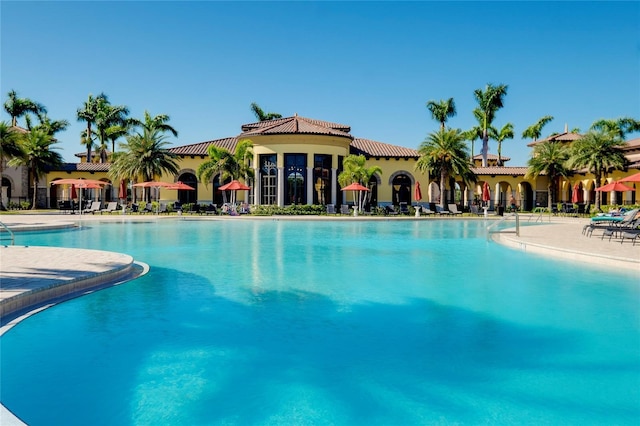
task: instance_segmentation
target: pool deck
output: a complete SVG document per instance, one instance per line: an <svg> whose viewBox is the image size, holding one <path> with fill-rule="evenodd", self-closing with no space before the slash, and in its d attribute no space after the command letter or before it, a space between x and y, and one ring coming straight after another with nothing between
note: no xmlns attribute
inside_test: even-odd
<svg viewBox="0 0 640 426"><path fill-rule="evenodd" d="M149 268L125 254L95 250L43 247L8 246L0 246L0 336L25 317L60 302L96 290L128 281L146 272ZM514 233L496 233L491 235L495 241L518 250L570 261L592 263L614 269L621 268L637 273L640 279L640 241L634 245L629 241L622 243L616 240L601 239L601 231L595 231L591 237L583 235L582 228L590 219L550 217L538 218L529 215L520 215L521 224L528 224L538 221L537 226L521 226L519 237ZM291 217L217 216L213 217L195 216L109 215L84 215L82 219L78 216L55 214L2 214L0 220L14 232L34 230L72 228L86 223L112 221L187 220L367 220L457 220L452 218L416 217L353 217L345 216ZM0 425L24 425L9 411L0 404ZM6 244L7 233L2 233L2 244ZM488 218L488 224L497 218ZM465 219L484 220L483 218L469 218Z"/></svg>

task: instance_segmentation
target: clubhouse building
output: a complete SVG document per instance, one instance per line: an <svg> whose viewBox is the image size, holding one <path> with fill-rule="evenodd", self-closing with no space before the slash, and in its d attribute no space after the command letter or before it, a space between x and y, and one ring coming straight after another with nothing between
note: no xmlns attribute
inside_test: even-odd
<svg viewBox="0 0 640 426"><path fill-rule="evenodd" d="M339 206L354 203L350 192L341 190L338 180L344 158L351 154L362 155L366 157L366 167L378 166L382 172L374 174L368 184L371 189L369 204L373 206L399 205L403 203L414 205L440 201L443 191L439 186L439 176L428 176L415 169L419 154L417 150L353 136L349 125L296 116L241 125L238 136L173 147L169 150L178 156L179 172L175 175L163 175L155 179L170 183L181 181L196 190L159 190L157 196L162 203L174 202L222 205L226 195L218 188L224 184L218 175L208 182L197 181L196 170L208 158L207 149L212 145L234 152L239 142L248 139L253 143L253 156L249 163L254 171L254 178L245 183L252 189L238 192L238 200L252 205L271 205L314 204ZM455 175L447 185L447 203L454 203L464 209L481 200L483 184L488 183L491 194L490 208L505 207L512 196L521 209L528 211L547 205L548 178L544 175L536 178L525 178L527 166L498 166L497 156L489 154L487 167L481 167L481 156L474 156L472 169L478 180L470 187ZM80 161L76 163L66 163L58 169L49 171L38 185L37 207L57 208L59 201L71 199L70 189L63 185L50 185L54 180L65 178L82 178L103 180L112 184L102 189L87 190L89 199L106 202L119 200L120 182L112 182L108 175L110 163L99 163L98 155L88 162L85 154L76 154ZM561 179L558 189L558 202L568 203L577 198L584 205L595 201L595 179L588 171L576 170L570 177ZM2 177L3 202L29 201L28 173L25 169L4 166ZM609 179L614 180L636 173L640 167L640 138L627 141L624 152L628 162L627 170L610 172ZM605 193L601 204L636 204L640 195L640 184L628 183L635 191ZM565 132L529 144L530 148L547 140L570 144L582 135ZM142 199L142 189L131 187L131 182L125 182L128 201ZM415 199L417 185L421 187L422 199ZM502 157L503 164L509 161L509 157Z"/></svg>

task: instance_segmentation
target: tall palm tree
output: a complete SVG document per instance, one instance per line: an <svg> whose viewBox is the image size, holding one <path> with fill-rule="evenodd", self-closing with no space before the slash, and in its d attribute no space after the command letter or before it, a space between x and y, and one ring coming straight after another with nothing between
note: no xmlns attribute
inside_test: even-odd
<svg viewBox="0 0 640 426"><path fill-rule="evenodd" d="M446 202L445 191L445 186L450 177L459 176L467 183L475 180L475 176L470 168L468 152L464 133L459 129L442 129L428 135L418 149L420 156L416 163L415 168L423 173L431 173L440 175L440 186L441 192L440 205L444 208Z"/></svg>
<svg viewBox="0 0 640 426"><path fill-rule="evenodd" d="M573 168L586 168L594 175L596 187L600 187L602 182L605 180L609 171L615 169L623 169L626 163L626 159L622 150L625 143L618 133L602 130L591 130L586 134L572 144L570 154L569 166ZM596 191L595 209L600 210L601 202L601 191Z"/></svg>
<svg viewBox="0 0 640 426"><path fill-rule="evenodd" d="M368 187L371 177L377 173L382 175L382 169L378 166L366 167L366 157L363 155L354 155L352 154L344 158L343 163L343 170L338 177L338 183L343 187L347 186L352 183L356 182ZM358 191L358 210L362 211L363 206L367 200L362 191Z"/></svg>
<svg viewBox="0 0 640 426"><path fill-rule="evenodd" d="M11 90L8 94L8 100L4 104L5 111L11 116L11 125L15 127L17 124L17 119L30 112L35 114L48 112L44 106L27 98L18 98L16 90Z"/></svg>
<svg viewBox="0 0 640 426"><path fill-rule="evenodd" d="M273 120L278 118L282 118L282 115L277 113L266 113L259 107L257 103L253 102L251 105L251 109L254 114L259 121L268 121Z"/></svg>
<svg viewBox="0 0 640 426"><path fill-rule="evenodd" d="M70 123L66 120L52 120L48 117L46 113L38 113L37 117L40 123L34 127L31 126L30 121L27 127L30 131L35 128L40 129L51 136L55 136L56 133L66 130Z"/></svg>
<svg viewBox="0 0 640 426"><path fill-rule="evenodd" d="M10 160L17 157L22 157L24 154L21 142L25 134L18 132L14 126L10 126L8 122L2 121L0 124L0 181L4 170L5 160ZM1 198L0 199L0 210L6 210Z"/></svg>
<svg viewBox="0 0 640 426"><path fill-rule="evenodd" d="M100 152L101 162L103 163L107 162L107 143L108 137L107 130L113 126L121 125L122 126L126 125L126 116L128 115L129 111L127 107L123 105L112 105L106 96L96 98L96 114L95 119L96 133L100 144L99 148Z"/></svg>
<svg viewBox="0 0 640 426"><path fill-rule="evenodd" d="M170 132L174 137L178 137L178 133L175 128L168 124L167 124L170 119L169 115L163 114L157 115L153 117L146 110L144 113L144 120L134 119L129 119L128 123L133 126L138 126L149 131L158 130L165 132Z"/></svg>
<svg viewBox="0 0 640 426"><path fill-rule="evenodd" d="M626 135L640 130L640 121L634 119L629 117L625 117L617 119L601 119L594 122L591 126L590 130L600 130L612 133L620 138L624 139Z"/></svg>
<svg viewBox="0 0 640 426"><path fill-rule="evenodd" d="M478 108L473 110L473 114L479 124L468 130L463 132L464 139L471 142L471 146L470 163L473 164L473 157L475 153L474 149L475 141L478 140L482 140L485 131L484 127L485 119L485 112ZM493 138L494 140L497 136L497 130L492 126L488 126L487 132L489 139Z"/></svg>
<svg viewBox="0 0 640 426"><path fill-rule="evenodd" d="M507 123L499 131L496 136L496 140L498 144L497 150L498 154L498 167L503 165L501 154L501 143L507 139L513 139L514 135L513 124L511 123Z"/></svg>
<svg viewBox="0 0 640 426"><path fill-rule="evenodd" d="M248 138L238 142L235 152L232 153L225 149L211 144L208 149L209 160L205 161L198 167L197 174L199 180L207 186L214 176L220 174L220 181L244 178L246 181L254 176L253 170L249 165L249 160L252 156L253 143Z"/></svg>
<svg viewBox="0 0 640 426"><path fill-rule="evenodd" d="M542 174L546 174L548 178L548 206L550 209L556 199L556 191L558 187L558 181L560 177L568 175L569 171L567 167L567 163L569 159L569 152L567 147L560 143L551 141L546 141L535 146L531 158L527 161L528 169L524 178L536 178Z"/></svg>
<svg viewBox="0 0 640 426"><path fill-rule="evenodd" d="M481 126L483 130L483 135L482 139L483 143L482 150L482 166L486 168L487 164L489 131L495 117L497 110L503 107L503 98L506 96L508 87L507 85L501 84L495 86L491 84L487 84L485 90L477 89L474 91L474 95L483 114L483 122Z"/></svg>
<svg viewBox="0 0 640 426"><path fill-rule="evenodd" d="M58 142L50 135L43 130L37 128L25 134L22 143L24 155L14 158L8 163L13 166L27 166L33 181L33 192L32 209L36 209L37 189L37 183L42 176L48 169L58 167L62 162L62 156L57 152L52 150L57 148L52 146Z"/></svg>
<svg viewBox="0 0 640 426"><path fill-rule="evenodd" d="M166 141L162 131L156 130L150 132L144 129L141 133L137 133L127 137L127 143L120 143L121 152L114 156L112 164L109 170L109 176L114 180L128 179L134 181L141 178L144 181L149 181L165 173L170 174L177 174L179 170L177 162L178 156L167 149L169 142Z"/></svg>
<svg viewBox="0 0 640 426"><path fill-rule="evenodd" d="M457 113L453 97L446 100L441 100L437 102L431 99L426 105L427 109L430 111L432 118L440 123L440 129L443 130L445 129L445 124L448 118L454 117Z"/></svg>
<svg viewBox="0 0 640 426"><path fill-rule="evenodd" d="M78 121L83 121L87 123L87 127L81 136L81 143L87 147L87 162L92 162L92 151L94 143L94 135L92 131L92 124L95 124L96 118L97 117L98 99L102 99L106 100L108 98L103 92L96 97L91 94L88 95L88 99L84 103L82 107L77 110L76 115Z"/></svg>
<svg viewBox="0 0 640 426"><path fill-rule="evenodd" d="M522 138L529 138L534 140L532 141L537 141L541 136L543 127L554 119L554 116L546 115L541 118L534 124L528 127L524 130L522 134Z"/></svg>

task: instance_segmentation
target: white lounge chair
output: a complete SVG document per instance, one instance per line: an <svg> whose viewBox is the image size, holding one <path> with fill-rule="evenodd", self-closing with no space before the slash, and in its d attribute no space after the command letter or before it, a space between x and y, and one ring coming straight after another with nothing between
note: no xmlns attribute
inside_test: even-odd
<svg viewBox="0 0 640 426"><path fill-rule="evenodd" d="M109 214L117 210L117 202L110 202L106 205L108 206L104 209L101 209L100 211L101 215L103 213L109 213Z"/></svg>
<svg viewBox="0 0 640 426"><path fill-rule="evenodd" d="M83 210L83 213L87 214L90 213L92 214L96 212L99 212L101 208L101 202L99 201L93 201L90 207Z"/></svg>
<svg viewBox="0 0 640 426"><path fill-rule="evenodd" d="M457 209L457 205L453 203L447 205L450 213L455 215L462 214L462 212Z"/></svg>

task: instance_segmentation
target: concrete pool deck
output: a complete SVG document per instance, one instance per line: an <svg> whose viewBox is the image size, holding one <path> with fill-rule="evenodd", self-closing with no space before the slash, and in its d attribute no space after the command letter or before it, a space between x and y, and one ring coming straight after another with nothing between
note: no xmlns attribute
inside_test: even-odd
<svg viewBox="0 0 640 426"><path fill-rule="evenodd" d="M99 289L131 280L146 271L146 265L136 262L132 257L125 254L94 250L45 247L8 246L0 246L0 336L25 317L62 301ZM640 243L622 242L618 240L601 239L601 234L596 231L592 237L583 236L582 229L589 219L546 217L536 226L521 226L519 237L512 233L493 233L493 240L519 250L554 258L600 265L609 267L613 270L620 268L636 272L640 279ZM111 215L84 215L81 222L79 216L55 214L2 214L0 220L17 234L21 231L72 228L82 223L170 220L404 220L428 221L433 220L456 220L460 219L425 217L358 217L340 216L266 217L244 216L240 217L218 216L213 217L195 216ZM0 404L0 425L24 425L9 411ZM529 225L539 218L521 214L521 223ZM9 244L6 239L8 233L2 233L2 244ZM464 217L465 219L484 220L480 218ZM494 217L487 221L494 222Z"/></svg>

